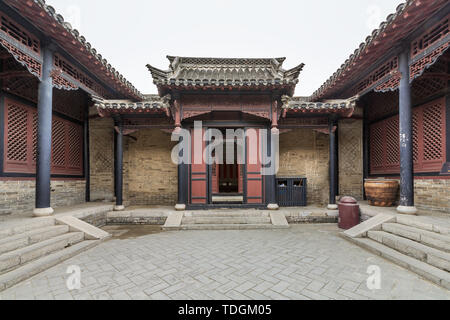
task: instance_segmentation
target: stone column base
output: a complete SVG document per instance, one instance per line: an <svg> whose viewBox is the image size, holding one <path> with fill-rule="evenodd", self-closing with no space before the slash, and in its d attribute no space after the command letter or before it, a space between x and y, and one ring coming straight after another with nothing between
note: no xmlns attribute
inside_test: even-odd
<svg viewBox="0 0 450 320"><path fill-rule="evenodd" d="M33 216L36 217L44 217L53 215L54 211L51 207L49 208L35 208L33 211Z"/></svg>
<svg viewBox="0 0 450 320"><path fill-rule="evenodd" d="M338 210L338 205L336 204L329 204L327 207L328 210Z"/></svg>
<svg viewBox="0 0 450 320"><path fill-rule="evenodd" d="M177 211L185 211L186 209L186 205L184 204L176 204L175 209Z"/></svg>
<svg viewBox="0 0 450 320"><path fill-rule="evenodd" d="M114 207L114 211L123 211L125 210L125 206L121 205L117 205Z"/></svg>
<svg viewBox="0 0 450 320"><path fill-rule="evenodd" d="M410 215L416 215L418 211L416 207L403 206L399 206L397 209L397 212L401 214Z"/></svg>
<svg viewBox="0 0 450 320"><path fill-rule="evenodd" d="M272 211L279 210L279 205L277 204L269 204L267 207L268 210L274 210Z"/></svg>

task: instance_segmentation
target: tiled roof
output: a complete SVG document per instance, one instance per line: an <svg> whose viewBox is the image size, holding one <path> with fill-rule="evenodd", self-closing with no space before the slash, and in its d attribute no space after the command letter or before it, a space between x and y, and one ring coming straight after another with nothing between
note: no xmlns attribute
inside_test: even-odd
<svg viewBox="0 0 450 320"><path fill-rule="evenodd" d="M283 96L282 99L283 104L282 109L286 111L314 112L339 111L345 111L352 110L355 108L358 97L354 97L346 100L328 100L321 102L312 102L308 101L308 98L302 97L295 97Z"/></svg>
<svg viewBox="0 0 450 320"><path fill-rule="evenodd" d="M13 7L18 9L19 13L27 18L45 33L55 39L60 46L66 50L83 65L94 72L99 78L126 95L137 99L142 98L142 94L114 68L108 62L77 30L72 28L71 24L65 21L62 15L58 14L52 6L46 4L45 0L4 0L4 2Z"/></svg>
<svg viewBox="0 0 450 320"><path fill-rule="evenodd" d="M228 58L199 58L179 57L167 56L170 62L170 66L169 70L162 70L147 64L147 66L153 77L155 84L159 86L169 85L184 86L259 86L282 85L291 85L295 86L298 82L298 78L305 64L302 64L289 70L285 70L281 67L286 58L262 59Z"/></svg>
<svg viewBox="0 0 450 320"><path fill-rule="evenodd" d="M95 103L95 107L101 110L105 110L109 111L113 110L132 111L136 111L163 110L168 110L170 107L170 101L171 97L168 95L162 98L157 95L145 95L144 100L139 102L135 102L130 100L105 100L99 97L92 97Z"/></svg>
<svg viewBox="0 0 450 320"><path fill-rule="evenodd" d="M416 28L425 21L425 20L444 6L448 4L448 0L408 0L398 6L395 13L391 14L387 17L386 21L382 22L379 28L374 30L366 39L329 79L312 95L311 100L318 100L335 95L337 91L349 84L356 75L361 74L393 47L397 45Z"/></svg>

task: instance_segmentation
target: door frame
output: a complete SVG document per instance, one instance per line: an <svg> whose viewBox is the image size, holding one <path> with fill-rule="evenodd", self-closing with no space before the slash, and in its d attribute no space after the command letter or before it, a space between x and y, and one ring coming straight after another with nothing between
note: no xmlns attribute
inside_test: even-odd
<svg viewBox="0 0 450 320"><path fill-rule="evenodd" d="M262 204L248 204L247 189L247 164L243 165L243 190L244 204L212 204L212 165L207 164L207 204L192 204L192 163L188 167L188 184L189 194L188 196L189 202L186 207L189 210L204 210L218 208L224 208L237 209L241 208L246 209L246 208L250 209L254 208L259 209L267 209L266 182L266 177L262 176ZM256 123L220 121L210 121L208 122L203 122L203 127L206 131L212 128L241 128L245 131L250 128L261 129L266 129L270 131L270 127L266 122ZM245 139L245 146L244 150L245 154L245 158L247 161L247 139ZM189 149L189 153L192 160L192 145ZM193 127L193 124L185 127L192 131ZM208 142L206 142L205 147L208 147Z"/></svg>

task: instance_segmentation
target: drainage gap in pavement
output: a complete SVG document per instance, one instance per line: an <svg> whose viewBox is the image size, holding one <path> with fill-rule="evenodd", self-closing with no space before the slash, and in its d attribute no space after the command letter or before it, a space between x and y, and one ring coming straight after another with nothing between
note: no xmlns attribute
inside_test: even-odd
<svg viewBox="0 0 450 320"><path fill-rule="evenodd" d="M111 234L113 239L117 239L122 240L138 238L140 237L163 232L162 227L154 225L109 225L102 228L105 231Z"/></svg>

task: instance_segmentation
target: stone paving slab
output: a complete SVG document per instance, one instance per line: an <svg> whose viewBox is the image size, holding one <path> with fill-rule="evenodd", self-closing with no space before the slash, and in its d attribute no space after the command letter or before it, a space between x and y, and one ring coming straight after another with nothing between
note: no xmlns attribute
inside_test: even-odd
<svg viewBox="0 0 450 320"><path fill-rule="evenodd" d="M339 229L334 225L296 225L288 230L207 231L165 232L110 240L1 293L0 299L73 299L77 300L90 299L102 300L121 299L155 300L162 299L220 299L272 299L287 300L334 299L342 300L351 299L441 299L450 300L450 292L423 279L413 273L359 247L339 237ZM377 265L381 271L382 281L380 290L368 290L366 283L368 266ZM68 266L78 265L81 270L81 290L68 291L66 281L70 275L66 273Z"/></svg>

